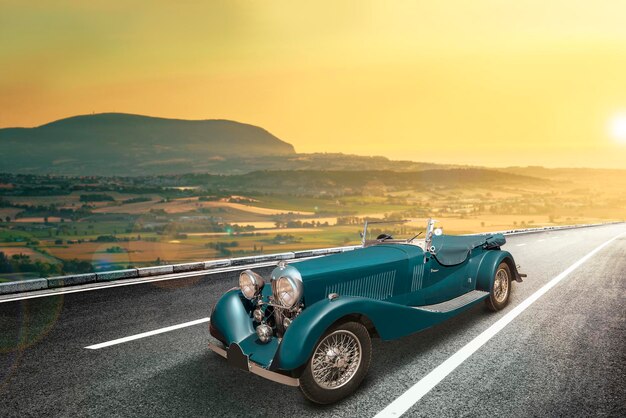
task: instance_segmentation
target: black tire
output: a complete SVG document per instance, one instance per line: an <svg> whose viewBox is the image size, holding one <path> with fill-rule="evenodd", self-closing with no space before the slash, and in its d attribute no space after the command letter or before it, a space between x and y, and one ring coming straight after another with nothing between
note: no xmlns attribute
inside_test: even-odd
<svg viewBox="0 0 626 418"><path fill-rule="evenodd" d="M489 298L485 301L488 308L493 311L498 311L506 307L509 302L511 290L511 272L507 262L501 262L496 270L490 290ZM506 273L506 277L502 276ZM506 285L506 289L502 288ZM502 293L503 289L505 293Z"/></svg>
<svg viewBox="0 0 626 418"><path fill-rule="evenodd" d="M300 388L305 397L316 404L328 404L336 402L352 394L358 388L368 371L371 361L372 348L370 335L365 326L357 322L345 322L334 326L328 329L316 344L304 370L300 378ZM315 367L314 362L319 365L322 358L326 361L331 361L328 355L315 355L324 352L325 347L329 347L335 339L344 338L350 341L354 337L359 341L355 347L360 348L360 358L357 365L354 364L354 358L350 361L346 361L345 357L338 355L334 357L335 365L339 362L347 363L345 371L335 368L336 372L330 371L322 372L323 376L314 377L313 371ZM329 385L337 384L335 388L324 387L318 382L331 375L336 379L328 378ZM350 373L350 365L354 365L352 373ZM348 379L341 383L341 377ZM348 378L346 373L351 374Z"/></svg>

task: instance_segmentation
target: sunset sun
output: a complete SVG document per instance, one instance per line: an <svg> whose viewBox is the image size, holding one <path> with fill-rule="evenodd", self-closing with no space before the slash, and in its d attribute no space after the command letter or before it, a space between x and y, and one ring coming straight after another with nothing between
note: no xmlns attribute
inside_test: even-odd
<svg viewBox="0 0 626 418"><path fill-rule="evenodd" d="M622 143L626 143L626 113L615 116L611 121L609 129L610 129L610 133L613 139L618 142Z"/></svg>

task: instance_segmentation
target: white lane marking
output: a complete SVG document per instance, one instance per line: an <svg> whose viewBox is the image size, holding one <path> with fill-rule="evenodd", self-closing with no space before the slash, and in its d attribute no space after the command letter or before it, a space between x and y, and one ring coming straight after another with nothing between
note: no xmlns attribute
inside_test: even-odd
<svg viewBox="0 0 626 418"><path fill-rule="evenodd" d="M517 244L518 247L524 246L528 244L525 243L521 243L523 244Z"/></svg>
<svg viewBox="0 0 626 418"><path fill-rule="evenodd" d="M537 242L542 242L546 240L544 239L541 239L537 240Z"/></svg>
<svg viewBox="0 0 626 418"><path fill-rule="evenodd" d="M196 320L159 329L130 336L85 347L83 348L94 350L103 348L139 339L163 333L199 324L209 322L210 318L208 317Z"/></svg>
<svg viewBox="0 0 626 418"><path fill-rule="evenodd" d="M375 418L392 417L397 417L403 414L408 410L440 382L475 352L538 299L593 256L612 242L626 233L621 233L597 247L559 274L480 334L454 354L438 366L377 414Z"/></svg>

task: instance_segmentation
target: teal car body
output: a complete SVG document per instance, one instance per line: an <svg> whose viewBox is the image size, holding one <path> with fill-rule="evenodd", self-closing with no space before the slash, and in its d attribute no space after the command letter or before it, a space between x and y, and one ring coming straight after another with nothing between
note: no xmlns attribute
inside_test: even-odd
<svg viewBox="0 0 626 418"><path fill-rule="evenodd" d="M231 364L283 383L296 385L298 376L310 357L317 342L332 325L347 318L363 323L372 335L385 340L397 339L433 326L488 298L497 267L506 262L513 280L522 281L511 253L501 250L506 241L502 234L467 236L434 236L426 242L427 249L411 242L392 240L381 240L347 252L286 264L282 261L271 274L270 283L262 285L257 294L251 298L245 296L240 288L231 289L221 297L213 309L210 320L210 332L223 346L211 343L210 347L228 359ZM277 279L287 276L300 283L301 289L297 304L288 309L281 307L277 293ZM260 339L257 329L263 323L271 328L269 340Z"/></svg>

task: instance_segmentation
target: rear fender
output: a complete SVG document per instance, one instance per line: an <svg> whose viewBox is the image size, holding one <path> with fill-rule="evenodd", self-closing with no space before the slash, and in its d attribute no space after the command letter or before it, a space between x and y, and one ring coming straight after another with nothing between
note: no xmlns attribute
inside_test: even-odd
<svg viewBox="0 0 626 418"><path fill-rule="evenodd" d="M515 264L513 257L509 252L500 250L489 250L485 252L473 273L477 280L476 289L489 292L491 289L497 268L502 262L506 262L512 274L512 279L521 282L521 278Z"/></svg>

